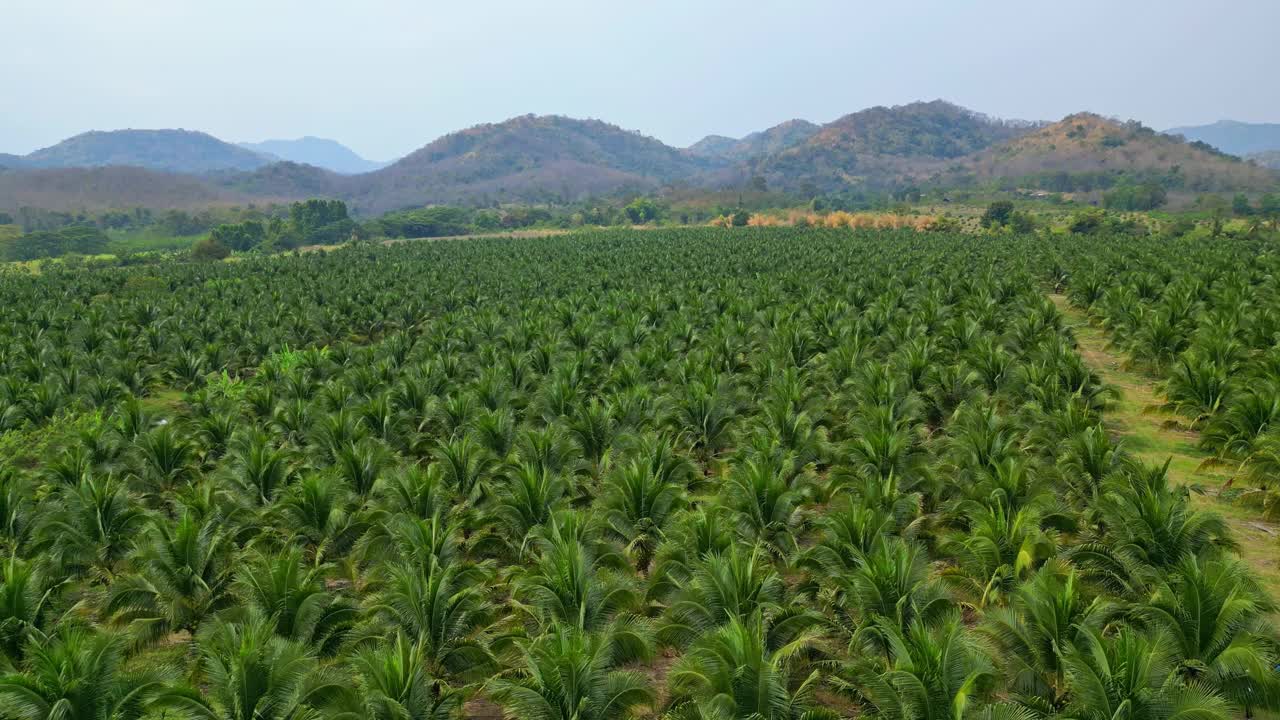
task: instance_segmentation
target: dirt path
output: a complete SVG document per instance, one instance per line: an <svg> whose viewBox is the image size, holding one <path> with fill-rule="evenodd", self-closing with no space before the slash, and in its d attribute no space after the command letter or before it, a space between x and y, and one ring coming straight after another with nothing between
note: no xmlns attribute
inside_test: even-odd
<svg viewBox="0 0 1280 720"><path fill-rule="evenodd" d="M1161 403L1151 378L1126 369L1120 352L1108 347L1108 338L1102 329L1090 324L1084 313L1070 306L1065 295L1049 295L1076 336L1081 357L1104 381L1116 389L1121 396L1107 412L1107 425L1128 451L1150 463L1159 464L1170 461L1170 477L1177 483L1203 488L1204 494L1192 493L1193 502L1221 514L1230 525L1239 544L1241 557L1253 567L1260 580L1274 598L1280 598L1280 527L1265 521L1253 509L1217 500L1214 493L1229 479L1230 470L1202 467L1208 455L1198 448L1198 433L1167 426L1174 416L1152 409Z"/></svg>

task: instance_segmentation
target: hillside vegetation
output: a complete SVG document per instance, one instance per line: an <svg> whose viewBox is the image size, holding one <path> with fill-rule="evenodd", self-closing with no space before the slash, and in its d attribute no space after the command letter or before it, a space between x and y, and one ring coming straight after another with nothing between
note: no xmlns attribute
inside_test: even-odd
<svg viewBox="0 0 1280 720"><path fill-rule="evenodd" d="M225 170L252 170L270 163L271 159L261 154L222 141L202 132L179 130L117 130L86 132L22 157L15 165L32 168L74 168L116 166L129 166L169 172L197 174Z"/></svg>
<svg viewBox="0 0 1280 720"><path fill-rule="evenodd" d="M567 200L629 188L644 190L690 176L710 166L709 162L696 158L651 138L600 121L533 115L514 118L503 123L482 125L443 137L379 171L352 179L348 192L354 203L361 208L383 210L418 204L426 197L435 202L557 198Z"/></svg>
<svg viewBox="0 0 1280 720"><path fill-rule="evenodd" d="M847 187L886 187L916 175L925 175L945 161L976 152L1025 132L1027 126L996 121L943 101L934 101L889 108L878 107L845 116L827 125L802 143L749 164L750 173L764 177L770 186L796 190L809 186L824 192Z"/></svg>
<svg viewBox="0 0 1280 720"><path fill-rule="evenodd" d="M800 144L806 141L821 130L820 126L802 119L793 119L765 130L752 133L740 139L729 138L722 136L708 136L688 148L689 152L696 155L743 161L758 156L775 154Z"/></svg>
<svg viewBox="0 0 1280 720"><path fill-rule="evenodd" d="M11 170L0 169L0 208L15 211L23 207L72 211L142 207L157 209L205 207L210 205L251 202L254 197L218 185L205 178L133 167L112 167Z"/></svg>
<svg viewBox="0 0 1280 720"><path fill-rule="evenodd" d="M1194 191L1263 190L1275 187L1278 178L1272 173L1237 158L1183 142L1135 123L1122 123L1088 113L1079 113L958 161L960 172L969 173L980 179L1025 178L1058 174L1129 175L1140 178L1160 179L1170 188Z"/></svg>
<svg viewBox="0 0 1280 720"><path fill-rule="evenodd" d="M1079 114L1049 125L996 120L942 101L861 110L820 127L797 119L737 140L712 136L684 150L601 121L527 115L446 135L384 168L348 176L310 165L243 158L245 150L196 133L146 134L146 148L134 148L128 160L100 146L94 152L82 146L123 141L129 134L89 134L60 145L60 162L131 162L148 167L199 167L205 175L190 169L174 190L160 187L155 176L117 172L110 183L69 184L32 170L10 169L0 187L0 209L12 210L34 202L44 209L75 210L119 203L124 207L191 207L236 196L282 202L316 196L346 200L359 214L370 215L431 204L568 203L686 187L710 193L724 191L784 192L807 200L819 195L903 194L914 188L969 188L982 185L1031 186L1062 192L1105 190L1117 184L1155 182L1169 192L1264 192L1276 186L1278 175L1256 164L1243 162L1202 143L1189 144L1134 123L1121 123L1090 114ZM159 149L166 137L176 138L177 147Z"/></svg>

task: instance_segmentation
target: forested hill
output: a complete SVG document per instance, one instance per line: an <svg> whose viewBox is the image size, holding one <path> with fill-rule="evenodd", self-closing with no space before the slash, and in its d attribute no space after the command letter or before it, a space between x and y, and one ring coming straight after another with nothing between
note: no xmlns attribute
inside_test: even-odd
<svg viewBox="0 0 1280 720"><path fill-rule="evenodd" d="M203 132L167 129L157 130L88 131L22 157L12 156L12 166L31 168L53 168L126 166L171 172L196 174L224 170L243 171L252 170L272 162L271 158L220 140ZM0 158L0 165L7 164Z"/></svg>
<svg viewBox="0 0 1280 720"><path fill-rule="evenodd" d="M821 126L802 119L792 119L765 130L752 133L740 139L714 135L709 135L688 148L692 154L709 157L716 157L735 160L746 160L753 157L772 154L786 150L806 141L821 130Z"/></svg>
<svg viewBox="0 0 1280 720"><path fill-rule="evenodd" d="M1179 138L1159 133L1137 123L1123 123L1089 113L1079 113L963 159L960 172L979 179L1016 178L1038 181L1073 176L1085 179L1120 173L1159 182L1168 188L1199 192L1241 190L1264 190L1274 187L1277 181L1275 173L1202 144L1188 143ZM1055 190L1071 190L1071 187L1049 187Z"/></svg>
<svg viewBox="0 0 1280 720"><path fill-rule="evenodd" d="M81 135L25 157L0 155L0 211L28 205L55 210L113 207L167 207L254 198L280 200L321 197L345 199L357 213L370 214L430 204L490 204L496 202L562 202L677 187L717 191L759 186L805 195L850 192L890 192L914 185L946 188L994 182L1064 191L1103 189L1119 183L1156 181L1173 192L1261 191L1275 187L1278 175L1259 164L1246 162L1203 144L1156 132L1136 122L1123 123L1083 112L1053 124L998 120L940 100L862 110L821 126L798 119L737 139L711 135L685 150L599 120L527 115L447 134L386 167L362 174L342 174L310 164L273 160L201 133L186 131L124 131ZM150 174L101 165L175 173L174 187ZM84 167L101 167L101 173L83 174Z"/></svg>
<svg viewBox="0 0 1280 720"><path fill-rule="evenodd" d="M796 190L808 187L828 192L850 186L888 186L914 174L927 174L943 162L976 152L1029 131L1033 126L1028 123L999 121L944 101L936 100L893 107L876 107L847 115L826 125L803 142L775 153L759 157L746 168L751 174L762 177L773 187Z"/></svg>
<svg viewBox="0 0 1280 720"><path fill-rule="evenodd" d="M692 177L723 164L719 161L698 157L636 132L596 120L582 120L559 116L525 115L499 123L481 125L444 136L383 169L353 179L349 192L357 207L380 210L430 202L466 202L515 199L568 200L626 189L645 190Z"/></svg>

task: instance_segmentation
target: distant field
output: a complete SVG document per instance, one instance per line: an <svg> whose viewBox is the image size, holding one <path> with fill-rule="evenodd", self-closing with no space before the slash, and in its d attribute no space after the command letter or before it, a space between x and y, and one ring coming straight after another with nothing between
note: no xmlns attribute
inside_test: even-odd
<svg viewBox="0 0 1280 720"><path fill-rule="evenodd" d="M111 241L106 250L111 254L118 255L140 252L187 249L206 234L200 234L181 236L176 236L151 229L146 229L139 231L108 231Z"/></svg>

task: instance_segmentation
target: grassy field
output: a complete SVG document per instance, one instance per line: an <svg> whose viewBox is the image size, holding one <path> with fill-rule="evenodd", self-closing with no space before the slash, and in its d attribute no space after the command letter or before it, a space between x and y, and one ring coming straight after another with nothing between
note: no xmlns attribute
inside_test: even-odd
<svg viewBox="0 0 1280 720"><path fill-rule="evenodd" d="M200 234L184 236L176 236L149 228L144 230L114 231L107 232L111 240L107 248L108 253L115 255L152 251L183 250L189 248L205 234Z"/></svg>

